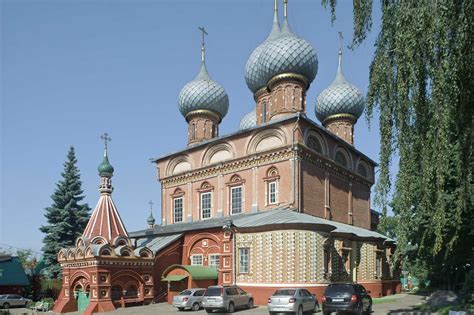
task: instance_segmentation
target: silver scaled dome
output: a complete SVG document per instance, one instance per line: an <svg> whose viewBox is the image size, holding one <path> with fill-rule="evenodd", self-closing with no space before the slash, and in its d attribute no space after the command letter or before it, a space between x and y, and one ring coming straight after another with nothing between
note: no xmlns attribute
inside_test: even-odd
<svg viewBox="0 0 474 315"><path fill-rule="evenodd" d="M269 42L264 48L259 57L259 80L267 84L269 80L277 75L285 73L299 74L305 77L310 84L315 79L318 68L318 61L316 53L312 46L305 40L296 36L291 30L286 17L285 17L280 35L275 39Z"/></svg>
<svg viewBox="0 0 474 315"><path fill-rule="evenodd" d="M365 107L365 98L359 89L355 86L346 81L342 72L342 52L340 49L339 54L339 63L336 77L330 86L328 87L319 94L316 101L315 113L318 119L323 122L328 118L334 115L341 114L348 114L353 115L356 120L362 115Z"/></svg>
<svg viewBox="0 0 474 315"><path fill-rule="evenodd" d="M209 77L204 60L203 59L201 66L200 72L194 80L186 84L179 93L178 102L179 110L185 118L190 112L197 110L209 110L219 115L220 119L224 118L228 111L229 103L228 95L223 87Z"/></svg>
<svg viewBox="0 0 474 315"><path fill-rule="evenodd" d="M254 108L252 111L244 115L240 122L239 129L239 130L243 130L251 128L257 125L256 113L256 109Z"/></svg>
<svg viewBox="0 0 474 315"><path fill-rule="evenodd" d="M270 41L276 39L280 34L280 28L278 20L277 4L275 0L274 16L272 28L270 33L264 42L257 46L251 54L247 61L245 69L245 80L247 85L250 90L254 93L258 90L266 85L267 81L264 81L260 75L260 68L259 57Z"/></svg>

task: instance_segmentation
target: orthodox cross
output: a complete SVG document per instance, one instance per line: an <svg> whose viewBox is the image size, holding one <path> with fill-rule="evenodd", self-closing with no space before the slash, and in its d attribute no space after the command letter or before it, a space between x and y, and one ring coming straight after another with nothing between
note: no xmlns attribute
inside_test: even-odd
<svg viewBox="0 0 474 315"><path fill-rule="evenodd" d="M342 51L343 39L343 35L341 31L337 32L339 33L339 44L340 44L338 56L338 59L339 69L342 65Z"/></svg>
<svg viewBox="0 0 474 315"><path fill-rule="evenodd" d="M150 213L152 213L153 205L154 203L151 201L149 201L150 209Z"/></svg>
<svg viewBox="0 0 474 315"><path fill-rule="evenodd" d="M112 140L106 131L102 136L101 134L101 139L104 140L105 148L105 150L107 150L108 142L110 142Z"/></svg>
<svg viewBox="0 0 474 315"><path fill-rule="evenodd" d="M202 46L201 50L202 54L202 60L204 63L205 59L205 35L209 35L208 34L204 27L198 27L198 28L202 33Z"/></svg>

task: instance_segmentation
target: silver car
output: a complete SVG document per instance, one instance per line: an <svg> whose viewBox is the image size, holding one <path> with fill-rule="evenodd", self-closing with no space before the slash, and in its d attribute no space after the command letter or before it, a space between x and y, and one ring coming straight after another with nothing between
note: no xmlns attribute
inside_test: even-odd
<svg viewBox="0 0 474 315"><path fill-rule="evenodd" d="M202 301L204 293L206 289L202 288L194 288L192 289L188 289L183 291L177 295L173 297L173 306L177 308L180 312L185 309L190 309L194 311L198 311L202 306Z"/></svg>
<svg viewBox="0 0 474 315"><path fill-rule="evenodd" d="M203 297L202 305L209 314L215 310L224 311L231 313L234 312L236 308L244 307L250 309L254 307L254 301L252 295L246 292L237 286L212 286L208 287Z"/></svg>
<svg viewBox="0 0 474 315"><path fill-rule="evenodd" d="M296 314L301 315L305 312L309 311L314 313L319 312L320 307L317 299L315 295L311 294L308 290L300 288L289 288L287 289L280 289L275 292L268 300L268 309L270 314L273 314L281 312L293 312Z"/></svg>
<svg viewBox="0 0 474 315"><path fill-rule="evenodd" d="M5 309L7 309L13 306L19 306L26 307L27 303L31 300L16 294L8 294L4 295L0 295L0 306L4 308Z"/></svg>

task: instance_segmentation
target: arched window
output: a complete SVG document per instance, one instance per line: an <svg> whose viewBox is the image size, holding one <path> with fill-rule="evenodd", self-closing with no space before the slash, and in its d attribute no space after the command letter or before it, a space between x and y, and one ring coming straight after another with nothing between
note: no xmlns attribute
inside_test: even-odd
<svg viewBox="0 0 474 315"><path fill-rule="evenodd" d="M123 293L122 292L122 287L118 285L113 285L111 289L111 292L112 300L117 301L115 300L120 300L120 297L121 299Z"/></svg>
<svg viewBox="0 0 474 315"><path fill-rule="evenodd" d="M135 284L131 284L129 285L128 285L125 296L128 297L137 297L138 295L138 290L136 285Z"/></svg>
<svg viewBox="0 0 474 315"><path fill-rule="evenodd" d="M191 139L194 140L196 136L196 125L197 124L193 123L191 129Z"/></svg>
<svg viewBox="0 0 474 315"><path fill-rule="evenodd" d="M345 167L348 167L348 162L346 156L343 152L339 151L338 151L335 156L335 162Z"/></svg>
<svg viewBox="0 0 474 315"><path fill-rule="evenodd" d="M368 172L366 167L361 163L358 166L357 171L360 175L367 178L368 176Z"/></svg>
<svg viewBox="0 0 474 315"><path fill-rule="evenodd" d="M267 103L265 99L262 103L262 123L265 123L267 118L266 115L267 117Z"/></svg>
<svg viewBox="0 0 474 315"><path fill-rule="evenodd" d="M110 256L111 254L111 252L107 249L105 249L101 251L100 255L105 256Z"/></svg>
<svg viewBox="0 0 474 315"><path fill-rule="evenodd" d="M310 136L307 141L307 146L317 152L323 154L323 148L319 139L318 139L314 136Z"/></svg>

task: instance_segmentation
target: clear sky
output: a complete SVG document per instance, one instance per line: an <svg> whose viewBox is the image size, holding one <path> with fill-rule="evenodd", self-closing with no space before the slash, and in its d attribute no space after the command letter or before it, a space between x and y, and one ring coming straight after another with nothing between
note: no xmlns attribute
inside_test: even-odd
<svg viewBox="0 0 474 315"><path fill-rule="evenodd" d="M199 1L155 0L71 0L27 1L1 0L1 176L0 243L41 251L43 234L37 228L45 223L44 208L49 206L70 145L75 147L87 202L93 209L98 199L98 183L97 166L102 160L103 144L99 136L106 131L110 134L109 159L115 169L113 198L128 230L132 231L145 228L150 199L160 205L160 186L150 159L186 147L187 125L177 108L177 96L183 85L194 78L199 70L201 36L197 26L205 26L208 32L206 62L211 77L225 87L230 99L230 108L220 127L221 135L237 130L240 118L254 107L253 98L245 83L244 76L245 63L252 50L265 39L271 27L274 0L203 0ZM319 71L307 95L308 116L315 121L314 104L317 95L334 80L337 65L338 31L343 31L347 45L352 37L352 1L339 1L336 22L331 26L329 10L322 8L319 0L290 0L288 8L289 18L293 31L311 43L316 50L319 60ZM356 85L365 93L367 89L369 67L374 51L374 42L380 23L380 11L376 2L373 30L363 45L354 51L344 50L343 68L347 80ZM355 146L374 160L378 160L379 136L377 119L372 120L370 132L363 116L356 125ZM159 207L155 206L155 218L160 218ZM280 0L280 17L283 4Z"/></svg>

